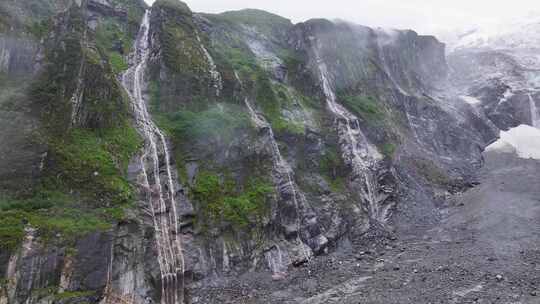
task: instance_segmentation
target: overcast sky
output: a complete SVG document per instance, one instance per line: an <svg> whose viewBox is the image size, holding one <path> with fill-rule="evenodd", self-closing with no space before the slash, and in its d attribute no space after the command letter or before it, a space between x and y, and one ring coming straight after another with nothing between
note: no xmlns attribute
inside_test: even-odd
<svg viewBox="0 0 540 304"><path fill-rule="evenodd" d="M504 19L511 20L521 16L526 15L532 11L540 12L540 0L534 0L184 0L193 11L214 13L245 8L254 8L263 9L291 19L294 23L317 17L322 17L330 19L343 19L374 27L383 27L403 29L413 29L423 34L430 34L443 30L467 27L471 25L499 22ZM150 3L154 0L145 0Z"/></svg>

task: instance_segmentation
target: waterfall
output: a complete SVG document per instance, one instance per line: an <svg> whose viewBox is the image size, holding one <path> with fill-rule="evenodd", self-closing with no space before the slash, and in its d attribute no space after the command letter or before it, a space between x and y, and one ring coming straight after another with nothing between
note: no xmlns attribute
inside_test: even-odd
<svg viewBox="0 0 540 304"><path fill-rule="evenodd" d="M70 102L72 106L71 121L71 126L75 126L79 123L81 107L82 106L84 86L84 74L86 67L86 60L84 53L80 61L78 73L77 72L76 86L74 91L70 99ZM85 29L83 32L83 41L87 40L87 33Z"/></svg>
<svg viewBox="0 0 540 304"><path fill-rule="evenodd" d="M200 47L204 54L208 63L210 68L209 70L210 76L212 79L214 87L216 90L216 97L219 97L223 88L222 78L213 59L208 51L203 44L198 34L197 34L196 38L199 43Z"/></svg>
<svg viewBox="0 0 540 304"><path fill-rule="evenodd" d="M388 208L380 208L377 195L377 183L376 176L372 173L371 168L378 160L382 159L381 154L370 144L365 136L360 129L359 121L356 117L341 105L337 103L335 94L330 82L330 78L327 66L322 59L315 44L314 52L328 108L335 116L338 127L339 137L343 155L346 162L350 164L353 170L355 176L361 179L360 189L361 194L367 205L369 215L374 219L382 223L386 221L389 212Z"/></svg>
<svg viewBox="0 0 540 304"><path fill-rule="evenodd" d="M531 126L535 127L536 128L540 128L540 122L538 118L538 112L537 108L536 103L531 94L529 93L528 95L530 108L531 118Z"/></svg>
<svg viewBox="0 0 540 304"><path fill-rule="evenodd" d="M301 249L303 257L308 261L311 255L301 239L300 235L301 233L300 205L307 206L307 201L303 193L298 190L293 178L293 170L289 163L284 159L280 151L271 126L266 120L265 118L257 114L247 98L245 98L244 102L248 110L251 119L257 128L267 131L270 140L270 144L272 155L273 168L278 178L278 193L283 193L283 190L289 189L292 194L292 199L297 216L296 217L297 241ZM235 70L235 77L242 87L242 82ZM276 267L272 267L272 271L275 271ZM280 247L276 245L278 249ZM266 257L271 258L271 256Z"/></svg>
<svg viewBox="0 0 540 304"><path fill-rule="evenodd" d="M83 96L83 90L84 78L83 80L85 65L85 59L83 58L80 63L79 70L77 76L76 83L76 87L71 98L70 97L70 102L72 106L71 123L72 126L76 126L79 121L80 117L79 117L81 109Z"/></svg>
<svg viewBox="0 0 540 304"><path fill-rule="evenodd" d="M249 112L251 119L259 129L267 131L269 136L273 162L274 170L279 178L280 179L278 192L281 193L289 188L292 194L292 199L296 213L297 239L302 251L303 256L307 261L310 257L310 255L300 237L301 225L301 216L299 199L303 206L307 206L307 202L304 194L297 190L296 185L292 176L293 172L292 168L283 157L280 151L272 129L269 123L264 118L257 114L246 97L244 101Z"/></svg>
<svg viewBox="0 0 540 304"><path fill-rule="evenodd" d="M9 64L11 60L11 54L10 50L7 46L7 42L5 42L5 39L0 39L0 72L3 72L8 73L9 69Z"/></svg>
<svg viewBox="0 0 540 304"><path fill-rule="evenodd" d="M286 275L287 268L287 262L284 260L289 258L283 255L283 253L279 245L276 244L274 247L267 252L265 254L269 269L271 270L275 278L280 278Z"/></svg>
<svg viewBox="0 0 540 304"><path fill-rule="evenodd" d="M161 281L161 304L182 304L184 300L183 289L184 260L181 245L178 214L176 205L174 177L172 171L168 146L164 135L152 120L146 105L144 93L144 76L149 56L149 20L150 12L148 9L144 15L137 39L134 46L135 50L130 56L130 67L122 77L122 83L129 95L133 105L138 130L144 139L144 148L140 159L141 171L138 177L138 185L146 200L152 219L157 250L157 261L160 269ZM161 163L165 168L163 173L160 167Z"/></svg>

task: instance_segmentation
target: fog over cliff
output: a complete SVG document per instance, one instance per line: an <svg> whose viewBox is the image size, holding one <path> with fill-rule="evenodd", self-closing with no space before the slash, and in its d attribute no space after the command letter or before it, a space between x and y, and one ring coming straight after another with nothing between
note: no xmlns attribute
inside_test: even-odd
<svg viewBox="0 0 540 304"><path fill-rule="evenodd" d="M365 0L361 1L351 0L321 1L300 0L296 1L280 0L269 1L263 0L190 0L185 2L195 11L217 13L225 11L252 8L264 9L290 19L294 22L300 22L312 18L343 19L357 23L374 27L382 27L402 29L412 29L423 34L432 34L484 24L488 24L516 20L540 9L540 2L532 0L502 1L478 0L473 1L463 0L450 1L438 0L411 0L407 1L395 0ZM145 0L150 4L156 0Z"/></svg>
<svg viewBox="0 0 540 304"><path fill-rule="evenodd" d="M540 290L540 14L528 13L539 4L518 0L508 3L481 1L327 1L155 0L151 5L143 0L0 0L0 304L270 304L537 303Z"/></svg>

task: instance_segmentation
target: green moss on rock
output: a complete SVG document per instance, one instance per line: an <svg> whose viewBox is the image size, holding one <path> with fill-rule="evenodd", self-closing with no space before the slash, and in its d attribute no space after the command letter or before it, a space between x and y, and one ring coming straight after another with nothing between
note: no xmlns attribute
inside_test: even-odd
<svg viewBox="0 0 540 304"><path fill-rule="evenodd" d="M27 227L35 228L42 240L69 242L89 233L106 230L125 217L123 210L132 205L133 189L125 177L128 161L141 147L141 139L131 123L127 97L120 86L106 56L92 45L92 36L85 35L84 17L81 8L74 6L58 17L62 23L55 28L55 34L45 41L45 61L43 73L32 83L30 93L33 107L40 111L42 127L34 139L47 146L47 155L43 162L40 180L28 196L0 200L0 246L14 250L21 241ZM77 113L74 113L72 98L79 90L82 96Z"/></svg>
<svg viewBox="0 0 540 304"><path fill-rule="evenodd" d="M397 149L397 148L396 144L392 143L385 143L380 146L380 150L384 156L389 158L393 158L394 155Z"/></svg>
<svg viewBox="0 0 540 304"><path fill-rule="evenodd" d="M248 115L238 106L230 105L214 106L200 112L188 111L181 111L165 115L158 115L158 124L179 143L184 143L189 144L195 142L199 139L222 141L227 142L231 140L236 136L239 129L250 129L251 127Z"/></svg>
<svg viewBox="0 0 540 304"><path fill-rule="evenodd" d="M99 209L93 209L83 205L78 204L75 199L71 195L56 191L39 190L31 198L21 199L0 198L0 248L9 251L16 249L22 241L25 235L25 228L29 227L37 230L38 235L45 241L49 241L58 243L71 242L84 235L95 232L110 229L112 221L106 217L103 211Z"/></svg>
<svg viewBox="0 0 540 304"><path fill-rule="evenodd" d="M101 136L93 132L81 129L73 130L63 138L54 138L49 142L50 154L49 158L52 164L47 168L49 172L47 182L68 189L75 189L85 195L99 201L106 201L110 204L117 205L129 203L133 197L132 188L123 176L123 170L130 158L140 147L140 139L137 133L129 127L124 127L105 131Z"/></svg>
<svg viewBox="0 0 540 304"><path fill-rule="evenodd" d="M175 0L158 0L154 5L154 9L159 16L157 19L159 22L158 36L162 47L162 54L165 65L174 73L187 74L194 76L207 72L209 68L205 55L200 47L200 43L197 37L197 30L192 19L192 14L188 7L182 2Z"/></svg>
<svg viewBox="0 0 540 304"><path fill-rule="evenodd" d="M126 70L128 67L125 57L130 51L134 42L133 38L129 35L119 22L114 19L107 19L100 23L97 28L95 33L96 45L105 55L109 61L114 72L118 74Z"/></svg>
<svg viewBox="0 0 540 304"><path fill-rule="evenodd" d="M287 30L293 26L292 22L289 20L280 16L261 10L254 9L244 9L244 10L224 12L214 17L216 18L220 18L227 21L238 24L243 24L254 27L261 33L269 37L283 37L287 32Z"/></svg>
<svg viewBox="0 0 540 304"><path fill-rule="evenodd" d="M339 97L343 104L356 115L369 123L373 124L382 123L386 116L384 106L378 102L374 97L362 95L340 95Z"/></svg>
<svg viewBox="0 0 540 304"><path fill-rule="evenodd" d="M26 31L32 35L37 39L39 40L45 37L49 31L50 29L50 24L49 20L45 19L45 20L34 21L30 22L26 25Z"/></svg>
<svg viewBox="0 0 540 304"><path fill-rule="evenodd" d="M319 168L321 176L326 180L330 187L333 192L343 192L345 189L345 179L342 172L346 172L345 165L338 151L337 147L332 146L328 146L325 150L323 155L319 158Z"/></svg>
<svg viewBox="0 0 540 304"><path fill-rule="evenodd" d="M159 112L171 112L180 110L186 107L195 106L202 101L223 99L224 94L216 96L215 84L210 72L211 67L202 45L206 45L208 52L213 52L204 34L198 30L191 12L187 9L181 8L183 5L175 1L157 1L153 6L151 19L152 25L152 35L156 38L153 47L160 52L160 57L149 62L149 78L159 80L159 106L153 106L152 110Z"/></svg>
<svg viewBox="0 0 540 304"><path fill-rule="evenodd" d="M185 14L191 14L191 11L187 4L179 0L158 0L153 4L157 7L166 8L166 9L170 9L178 13Z"/></svg>
<svg viewBox="0 0 540 304"><path fill-rule="evenodd" d="M236 185L232 179L228 178L221 178L219 175L208 172L202 172L197 175L196 182L192 190L194 199L200 204L199 208L202 213L202 217L206 224L227 222L237 228L244 228L252 224L257 224L268 209L268 201L273 189L268 183L260 179L255 178L248 181L241 186Z"/></svg>
<svg viewBox="0 0 540 304"><path fill-rule="evenodd" d="M287 97L281 97L277 94L271 81L265 73L260 70L257 75L255 86L256 94L256 102L270 123L274 131L279 134L282 133L294 134L296 135L304 133L304 126L284 118L282 114L282 110L286 101Z"/></svg>

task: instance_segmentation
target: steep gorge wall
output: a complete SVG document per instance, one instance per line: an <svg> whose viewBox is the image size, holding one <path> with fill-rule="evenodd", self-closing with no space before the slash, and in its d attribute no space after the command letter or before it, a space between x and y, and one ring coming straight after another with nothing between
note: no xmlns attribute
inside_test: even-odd
<svg viewBox="0 0 540 304"><path fill-rule="evenodd" d="M271 272L276 280L284 276L290 267L302 265L317 256L338 249L362 246L360 240L372 234L388 236L395 227L411 228L427 220L437 221L436 205L447 192L460 191L472 181L472 168L481 164L480 153L490 133L484 121L464 119L470 112L451 112L445 105L446 101L433 90L445 80L447 69L443 45L434 39L408 31L382 31L340 22L313 20L295 25L284 18L254 9L216 15L192 13L185 4L172 0L157 0L149 14L148 63L142 92L154 122L166 134L178 184L177 215L170 207L162 212L179 217L185 266L182 270L188 294L198 296L221 280L255 270ZM91 301L142 303L161 300L163 283L159 271L153 225L144 196L136 190L141 141L134 130L130 102L119 82L120 74L137 62L129 56L145 6L141 1L88 1L73 6L56 17L42 43L34 42L41 55L43 67L35 71L34 98L41 102L35 122L43 125L37 130L46 131L42 174L36 183L44 190L49 182L64 187L60 196L45 194L45 208L26 210L20 204L38 204L34 198L2 205L0 220L9 223L19 237L0 251L5 277L3 300L9 303ZM70 226L44 221L39 215L70 210L67 219L86 224ZM49 234L75 238L69 242L46 243ZM161 160L157 171L164 172L166 165ZM29 265L42 265L37 270Z"/></svg>
<svg viewBox="0 0 540 304"><path fill-rule="evenodd" d="M19 140L20 144L9 145L0 170L3 180L0 219L2 224L0 254L5 275L1 285L0 300L6 303L66 301L73 295L94 303L100 299L107 283L107 274L114 235L125 228L115 226L126 219L125 207L131 202L132 190L125 176L125 171L130 158L138 148L138 136L131 126L129 106L116 78L116 71L108 52L98 40L99 30L92 29L90 19L98 17L104 19L110 16L93 10L92 0L73 3L40 19L29 19L44 25L39 34L13 28L2 34L16 41L32 40L33 46L26 52L18 51L19 60L11 62L5 76L10 81L2 83L13 96L1 94L6 111L0 122L10 127L3 130L2 136L8 136L7 144ZM18 10L9 10L15 18L22 18ZM128 18L125 14L117 20L119 25ZM26 120L18 119L19 112L26 116ZM109 13L115 10L109 2Z"/></svg>

